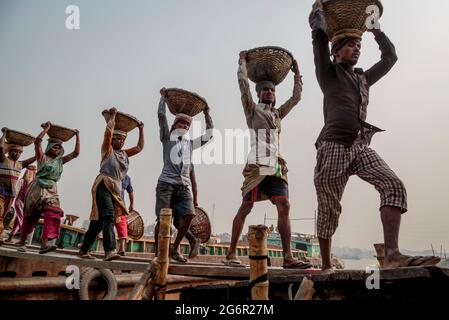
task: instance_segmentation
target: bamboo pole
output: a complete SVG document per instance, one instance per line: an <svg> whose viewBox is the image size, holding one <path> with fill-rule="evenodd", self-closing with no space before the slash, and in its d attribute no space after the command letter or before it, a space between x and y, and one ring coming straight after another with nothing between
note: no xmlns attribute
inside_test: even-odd
<svg viewBox="0 0 449 320"><path fill-rule="evenodd" d="M154 270L147 279L147 281L142 291L142 300L152 300L154 297L155 292L154 291L154 286L155 272L155 268L156 264L154 263L153 263L152 264Z"/></svg>
<svg viewBox="0 0 449 320"><path fill-rule="evenodd" d="M158 248L158 257L151 261L147 269L143 274L139 281L137 282L129 296L129 300L151 300L155 297L158 300L165 300L165 286L167 282L169 249L170 243L170 230L172 213L171 209L161 209L159 221Z"/></svg>
<svg viewBox="0 0 449 320"><path fill-rule="evenodd" d="M168 208L163 208L160 213L159 220L158 250L158 255L155 262L155 273L154 282L155 300L165 300L165 296L169 263L170 234L170 230L172 214L172 209Z"/></svg>
<svg viewBox="0 0 449 320"><path fill-rule="evenodd" d="M306 277L304 277L296 294L294 298L294 300L313 300L313 296L315 292L314 288L314 282Z"/></svg>
<svg viewBox="0 0 449 320"><path fill-rule="evenodd" d="M144 272L139 280L135 285L131 293L129 294L128 299L131 300L151 300L152 295L151 294L150 290L145 291L146 288L150 287L150 280L154 277L155 265L153 261L151 261L145 272Z"/></svg>
<svg viewBox="0 0 449 320"><path fill-rule="evenodd" d="M267 252L267 246L268 228L262 224L257 226L249 226L248 240L249 242L250 270L250 276L251 298L253 300L268 300L268 290L269 284L268 279ZM257 283L253 282L257 279Z"/></svg>

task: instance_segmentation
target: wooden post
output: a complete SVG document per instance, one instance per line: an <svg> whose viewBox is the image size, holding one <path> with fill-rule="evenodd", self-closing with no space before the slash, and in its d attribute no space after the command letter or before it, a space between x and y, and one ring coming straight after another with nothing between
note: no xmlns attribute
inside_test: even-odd
<svg viewBox="0 0 449 320"><path fill-rule="evenodd" d="M155 266L155 262L151 261L145 272L142 275L140 279L135 285L131 293L129 294L128 299L131 300L151 300L153 296L153 291L150 282L152 278L153 276L154 278Z"/></svg>
<svg viewBox="0 0 449 320"><path fill-rule="evenodd" d="M313 296L315 292L314 288L314 282L306 277L304 277L296 294L294 298L294 300L313 300Z"/></svg>
<svg viewBox="0 0 449 320"><path fill-rule="evenodd" d="M152 300L153 296L157 300L165 300L165 289L167 281L169 255L170 239L170 231L172 211L171 209L161 209L159 220L158 249L158 256L152 261L140 279L136 284L129 296L129 300Z"/></svg>
<svg viewBox="0 0 449 320"><path fill-rule="evenodd" d="M154 288L156 300L165 300L165 295L169 262L170 236L170 232L172 213L172 209L168 208L163 208L160 213L159 220L158 250L158 255L156 259L155 268Z"/></svg>
<svg viewBox="0 0 449 320"><path fill-rule="evenodd" d="M268 228L262 224L257 226L249 226L249 231L248 235L249 247L250 269L250 278L251 300L268 300L268 291L269 283L268 279L267 254L267 246Z"/></svg>

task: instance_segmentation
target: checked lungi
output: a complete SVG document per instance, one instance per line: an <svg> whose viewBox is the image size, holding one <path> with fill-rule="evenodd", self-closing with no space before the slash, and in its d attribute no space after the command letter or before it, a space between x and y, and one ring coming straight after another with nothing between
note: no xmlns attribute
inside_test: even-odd
<svg viewBox="0 0 449 320"><path fill-rule="evenodd" d="M317 162L314 175L314 180L318 201L318 210L317 231L318 237L325 239L330 239L337 229L342 207L340 203L345 187L350 176L355 175L373 185L380 194L380 207L386 206L399 207L404 214L407 210L407 198L405 186L402 182L379 155L366 144L357 143L350 147L330 141L321 141L317 147Z"/></svg>

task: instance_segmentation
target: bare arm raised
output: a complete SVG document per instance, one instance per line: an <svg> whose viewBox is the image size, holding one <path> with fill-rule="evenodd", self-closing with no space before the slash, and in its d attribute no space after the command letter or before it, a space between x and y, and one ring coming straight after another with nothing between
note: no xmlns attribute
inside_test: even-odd
<svg viewBox="0 0 449 320"><path fill-rule="evenodd" d="M74 159L79 156L80 152L80 143L79 132L77 129L75 135L76 138L75 147L73 152L61 158L63 164L64 164Z"/></svg>
<svg viewBox="0 0 449 320"><path fill-rule="evenodd" d="M303 83L302 82L302 77L301 77L297 61L295 59L293 62L292 69L293 73L294 71L294 84L292 97L289 99L278 109L279 111L280 118L282 119L292 110L294 106L298 104L301 99Z"/></svg>

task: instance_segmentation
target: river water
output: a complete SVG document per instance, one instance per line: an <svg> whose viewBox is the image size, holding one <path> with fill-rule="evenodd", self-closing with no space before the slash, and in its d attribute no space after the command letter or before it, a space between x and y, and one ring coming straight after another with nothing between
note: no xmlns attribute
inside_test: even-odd
<svg viewBox="0 0 449 320"><path fill-rule="evenodd" d="M374 258L354 259L342 259L345 265L345 269L360 270L366 270L367 267L372 265L377 266L378 264L377 259L373 257Z"/></svg>

